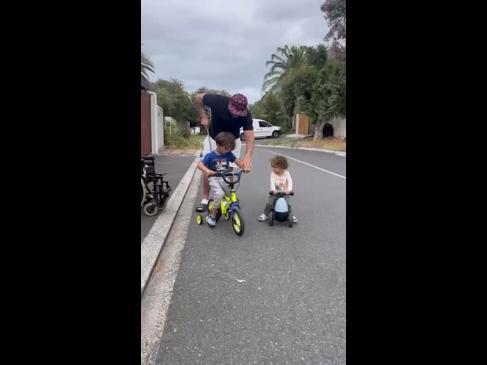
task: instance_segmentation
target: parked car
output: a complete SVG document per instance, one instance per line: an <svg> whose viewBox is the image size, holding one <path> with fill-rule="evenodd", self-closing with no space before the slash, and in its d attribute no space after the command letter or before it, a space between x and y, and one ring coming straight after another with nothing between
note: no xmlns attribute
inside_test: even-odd
<svg viewBox="0 0 487 365"><path fill-rule="evenodd" d="M275 138L279 137L281 127L275 126L262 119L253 119L253 127L255 138ZM240 130L240 138L242 141L245 140L244 132L242 127Z"/></svg>

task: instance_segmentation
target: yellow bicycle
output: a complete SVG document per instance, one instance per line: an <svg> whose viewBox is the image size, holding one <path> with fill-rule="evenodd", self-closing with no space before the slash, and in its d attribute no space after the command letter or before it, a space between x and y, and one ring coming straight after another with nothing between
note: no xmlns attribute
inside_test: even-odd
<svg viewBox="0 0 487 365"><path fill-rule="evenodd" d="M217 222L222 215L227 220L231 220L233 231L240 236L244 233L245 225L244 220L242 216L238 198L236 192L240 184L241 175L242 171L238 170L224 170L218 172L212 176L218 177L222 177L224 181L228 186L228 189L225 189L225 194L221 201L220 206L217 210L216 218ZM199 214L196 217L196 224L201 225L203 221L203 215ZM211 211L214 206L213 200L208 201L208 211Z"/></svg>

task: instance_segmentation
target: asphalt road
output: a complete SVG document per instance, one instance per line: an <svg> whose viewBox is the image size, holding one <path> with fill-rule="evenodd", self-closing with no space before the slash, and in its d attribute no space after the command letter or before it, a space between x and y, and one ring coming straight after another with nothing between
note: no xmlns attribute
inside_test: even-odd
<svg viewBox="0 0 487 365"><path fill-rule="evenodd" d="M346 236L345 232L346 198L345 157L321 152L258 147L255 152L252 174L244 175L238 192L246 225L243 237L235 236L229 222L222 218L215 228L195 224L195 212L191 219L171 300L157 358L157 364L345 364L345 339L346 315L345 270ZM277 222L273 227L256 220L265 205L269 188L269 159L277 153L288 156L296 194L291 200L294 212L300 222L291 228ZM198 194L195 205L201 200Z"/></svg>

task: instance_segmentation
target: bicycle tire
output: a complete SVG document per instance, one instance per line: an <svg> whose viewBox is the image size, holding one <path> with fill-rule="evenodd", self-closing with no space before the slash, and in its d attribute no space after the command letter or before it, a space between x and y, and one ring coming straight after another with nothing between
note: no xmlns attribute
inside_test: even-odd
<svg viewBox="0 0 487 365"><path fill-rule="evenodd" d="M233 211L232 217L231 221L234 232L236 234L239 236L243 235L243 234L245 230L245 223L239 208L235 207Z"/></svg>

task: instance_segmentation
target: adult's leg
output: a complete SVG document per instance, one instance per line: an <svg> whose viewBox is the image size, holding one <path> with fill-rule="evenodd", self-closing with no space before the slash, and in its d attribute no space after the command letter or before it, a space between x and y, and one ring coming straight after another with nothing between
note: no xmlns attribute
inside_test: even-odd
<svg viewBox="0 0 487 365"><path fill-rule="evenodd" d="M208 179L204 174L202 177L202 199L200 204L196 208L196 212L203 212L207 210L209 194L209 184ZM216 143L211 137L207 136L203 143L203 153L202 151L203 156L212 151L216 149Z"/></svg>

